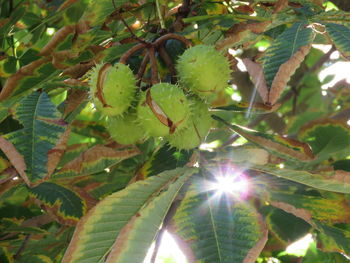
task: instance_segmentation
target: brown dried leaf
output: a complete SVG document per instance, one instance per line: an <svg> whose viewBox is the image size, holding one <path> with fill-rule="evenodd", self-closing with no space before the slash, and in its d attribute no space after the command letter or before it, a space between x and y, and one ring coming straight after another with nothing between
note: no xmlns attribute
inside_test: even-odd
<svg viewBox="0 0 350 263"><path fill-rule="evenodd" d="M312 219L312 215L311 212L303 208L297 208L287 203L282 202L278 202L272 201L270 204L273 206L283 210L288 213L292 214L302 219L311 225L314 226Z"/></svg>
<svg viewBox="0 0 350 263"><path fill-rule="evenodd" d="M268 229L266 224L263 220L260 214L259 216L259 220L261 237L258 241L253 248L250 249L248 253L243 262L244 263L255 263L260 254L262 250L263 250L268 239Z"/></svg>
<svg viewBox="0 0 350 263"><path fill-rule="evenodd" d="M16 87L19 81L24 77L32 75L35 70L36 69L50 60L49 58L43 58L34 61L24 66L17 71L17 72L7 79L3 88L1 91L0 96L0 101L4 100L11 95L13 91Z"/></svg>
<svg viewBox="0 0 350 263"><path fill-rule="evenodd" d="M28 186L30 186L30 182L25 171L27 167L26 166L23 156L19 153L13 144L1 136L0 137L0 148L4 153L11 163Z"/></svg>
<svg viewBox="0 0 350 263"><path fill-rule="evenodd" d="M246 67L248 72L250 75L255 86L263 101L266 102L268 101L268 95L269 91L267 85L263 71L263 69L261 65L247 58L243 58L242 61Z"/></svg>
<svg viewBox="0 0 350 263"><path fill-rule="evenodd" d="M272 83L269 93L267 102L272 105L274 105L277 101L290 78L294 73L296 69L300 66L305 57L309 52L311 45L301 47L287 62L286 62L281 65Z"/></svg>
<svg viewBox="0 0 350 263"><path fill-rule="evenodd" d="M48 155L47 172L48 170L47 178L49 178L56 168L60 160L66 149L68 140L71 130L70 128L67 128L65 132L61 135L61 137L54 148L50 150L49 149Z"/></svg>

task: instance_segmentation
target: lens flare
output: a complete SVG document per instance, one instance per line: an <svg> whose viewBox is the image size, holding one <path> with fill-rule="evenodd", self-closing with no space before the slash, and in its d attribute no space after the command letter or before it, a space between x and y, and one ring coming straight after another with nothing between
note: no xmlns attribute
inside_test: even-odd
<svg viewBox="0 0 350 263"><path fill-rule="evenodd" d="M227 174L229 175L217 176L216 178L216 182L213 182L213 189L217 191L217 193L221 195L224 194L229 195L233 195L237 197L245 198L248 194L249 186L249 182L247 177L243 174L238 175L232 174L231 175Z"/></svg>

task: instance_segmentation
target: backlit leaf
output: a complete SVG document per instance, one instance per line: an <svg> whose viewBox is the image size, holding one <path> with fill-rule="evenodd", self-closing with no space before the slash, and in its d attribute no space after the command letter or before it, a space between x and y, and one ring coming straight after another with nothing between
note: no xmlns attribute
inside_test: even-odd
<svg viewBox="0 0 350 263"><path fill-rule="evenodd" d="M35 187L30 190L30 195L37 199L48 209L56 215L61 223L68 224L74 224L85 214L87 207L85 200L72 190L68 188L58 184L49 182L44 182Z"/></svg>
<svg viewBox="0 0 350 263"><path fill-rule="evenodd" d="M79 223L63 260L64 263L72 262L77 263L82 262L87 263L89 262L94 263L103 260L113 247L111 257L117 256L122 258L115 262L141 262L153 240L167 211L175 196L183 184L197 169L180 168L175 170L163 172L162 174L150 177L143 181L139 181L133 184L121 191L115 193L105 198L86 215ZM119 244L125 248L122 250L117 249ZM141 234L141 237L136 235Z"/></svg>
<svg viewBox="0 0 350 263"><path fill-rule="evenodd" d="M6 135L5 138L11 141L15 145L17 149L24 157L27 167L27 173L30 183L36 183L48 176L47 166L48 158L48 152L53 149L66 128L66 123L61 119L61 115L57 110L54 104L50 100L47 94L43 92L41 93L35 92L20 101L14 113L14 115L24 127L24 128Z"/></svg>

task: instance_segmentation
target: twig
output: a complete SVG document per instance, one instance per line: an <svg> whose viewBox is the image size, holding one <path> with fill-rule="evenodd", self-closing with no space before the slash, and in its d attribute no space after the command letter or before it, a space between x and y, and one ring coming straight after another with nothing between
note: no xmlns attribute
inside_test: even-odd
<svg viewBox="0 0 350 263"><path fill-rule="evenodd" d="M131 48L125 53L123 55L120 59L119 62L125 64L126 64L126 63L130 56L134 54L136 52L146 47L147 45L143 43L139 43L141 44L136 45Z"/></svg>
<svg viewBox="0 0 350 263"><path fill-rule="evenodd" d="M120 19L127 29L132 36L132 38L133 38L140 42L141 43L142 43L147 45L148 43L144 40L135 35L135 34L123 18L121 17Z"/></svg>
<svg viewBox="0 0 350 263"><path fill-rule="evenodd" d="M149 53L150 60L151 66L151 78L152 84L154 84L158 83L158 74L157 63L155 53L155 49L152 45L152 47L150 47L148 51Z"/></svg>
<svg viewBox="0 0 350 263"><path fill-rule="evenodd" d="M160 7L159 0L156 0L156 7L160 23L161 29L165 29L165 25L163 17L161 13Z"/></svg>
<svg viewBox="0 0 350 263"><path fill-rule="evenodd" d="M20 258L21 254L24 250L31 236L31 234L27 234L29 235L26 235L24 240L23 241L21 245L16 253L13 258L17 260L18 259Z"/></svg>
<svg viewBox="0 0 350 263"><path fill-rule="evenodd" d="M171 81L172 83L176 83L176 71L173 63L171 58L165 49L163 45L161 45L158 50L161 57L165 63L171 75Z"/></svg>
<svg viewBox="0 0 350 263"><path fill-rule="evenodd" d="M144 74L148 63L150 59L149 56L148 52L144 57L139 68L136 78L140 81L138 81L138 84L139 86L142 80L142 78Z"/></svg>
<svg viewBox="0 0 350 263"><path fill-rule="evenodd" d="M154 42L154 46L157 47L161 45L167 40L171 39L175 39L181 41L187 47L191 47L192 45L192 43L184 37L178 34L173 33L169 33L159 38Z"/></svg>

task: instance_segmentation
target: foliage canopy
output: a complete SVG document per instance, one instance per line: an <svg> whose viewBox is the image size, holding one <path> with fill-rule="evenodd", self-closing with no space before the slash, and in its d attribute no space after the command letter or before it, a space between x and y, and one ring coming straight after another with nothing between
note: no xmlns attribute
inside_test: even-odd
<svg viewBox="0 0 350 263"><path fill-rule="evenodd" d="M303 0L274 0L220 1L198 0L169 1L79 0L0 0L0 262L119 262L143 262L153 243L152 262L173 262L169 259L155 261L164 231L171 233L190 262L220 263L237 262L348 262L350 254L350 84L344 80L333 83L334 74L322 79L319 72L350 57L350 7L341 1ZM191 47L208 46L214 56L207 70L187 67L191 60L182 58L184 64L179 66L181 55ZM142 106L151 107L148 113L164 128L163 137L151 136L140 126L136 110ZM103 93L106 77L110 86L126 82L130 90L125 96L125 104L113 126L109 112L122 105L107 105L119 96L113 89ZM209 75L219 66L215 58L216 51L227 59L231 73L229 82ZM301 254L290 252L286 247L306 235L312 236L312 242ZM198 83L224 83L225 87L198 91ZM194 125L175 136L185 117ZM157 101L151 92L154 84L164 83ZM123 74L108 75L108 70L115 65L125 69ZM187 109L182 114L179 104L188 99ZM201 110L188 110L199 100ZM196 77L198 81L178 79L182 76ZM192 149L182 150L170 145L182 145ZM175 91L166 95L166 87ZM202 141L201 147L191 147ZM192 91L185 85L191 83ZM178 123L171 122L178 116ZM210 133L204 138L210 125Z"/></svg>

